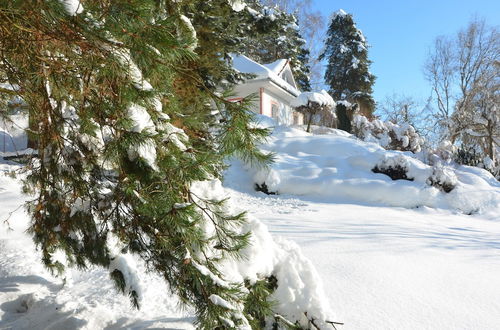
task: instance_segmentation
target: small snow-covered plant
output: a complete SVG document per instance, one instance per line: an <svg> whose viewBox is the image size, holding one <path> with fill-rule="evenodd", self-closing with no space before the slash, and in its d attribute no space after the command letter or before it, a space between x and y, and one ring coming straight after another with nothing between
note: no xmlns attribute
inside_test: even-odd
<svg viewBox="0 0 500 330"><path fill-rule="evenodd" d="M458 180L454 172L453 168L440 164L442 163L438 163L433 166L433 171L431 175L427 180L428 184L437 188L447 193L451 192L455 187L458 181Z"/></svg>
<svg viewBox="0 0 500 330"><path fill-rule="evenodd" d="M386 125L381 120L377 119L370 120L366 117L358 114L353 117L352 126L352 131L354 135L364 141L369 142L374 142L379 144L384 147L388 145L390 141L388 129Z"/></svg>
<svg viewBox="0 0 500 330"><path fill-rule="evenodd" d="M391 150L410 151L414 153L419 152L421 148L424 141L416 131L414 127L407 123L400 124L400 125L390 122L386 122L389 132L389 137L391 138L390 143L387 149Z"/></svg>
<svg viewBox="0 0 500 330"><path fill-rule="evenodd" d="M454 155L454 161L459 164L462 165L473 166L477 166L482 163L482 159L480 154L481 153L476 150L476 148L470 147L464 146L466 145L462 145L457 148L457 149Z"/></svg>
<svg viewBox="0 0 500 330"><path fill-rule="evenodd" d="M386 157L373 168L371 172L384 174L388 176L393 180L404 180L413 181L414 179L413 177L409 177L408 174L409 165L406 157L402 155L394 156Z"/></svg>
<svg viewBox="0 0 500 330"><path fill-rule="evenodd" d="M494 160L489 157L490 156L485 156L482 163L483 163L484 168L488 171L498 180L500 180L500 162L498 162L498 158L500 155L497 156L496 154L499 154L498 150L495 155L497 158Z"/></svg>
<svg viewBox="0 0 500 330"><path fill-rule="evenodd" d="M431 165L433 165L439 162L442 162L446 164L450 163L453 159L454 155L456 152L456 147L448 140L444 140L434 149L430 151L428 160Z"/></svg>
<svg viewBox="0 0 500 330"><path fill-rule="evenodd" d="M310 127L314 116L323 112L328 112L333 114L335 107L335 103L332 97L324 90L320 92L304 92L299 95L296 99L292 100L291 105L297 111L303 114L307 119L307 127L306 131L310 133Z"/></svg>
<svg viewBox="0 0 500 330"><path fill-rule="evenodd" d="M353 130L353 134L364 141L371 142L376 142L386 149L391 150L410 151L414 153L419 152L421 149L424 141L415 130L413 126L405 123L400 125L389 122L384 122L378 119L370 120L364 116L358 114L354 116L352 123Z"/></svg>

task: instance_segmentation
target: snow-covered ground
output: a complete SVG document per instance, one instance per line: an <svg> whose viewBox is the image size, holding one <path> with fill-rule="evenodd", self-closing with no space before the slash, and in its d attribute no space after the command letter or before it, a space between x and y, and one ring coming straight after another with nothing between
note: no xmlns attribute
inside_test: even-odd
<svg viewBox="0 0 500 330"><path fill-rule="evenodd" d="M334 130L322 130L323 135L310 135L295 129L278 128L269 143L262 148L276 152L277 160L271 171L248 169L236 160L228 171L224 183L235 205L264 222L274 236L281 236L296 242L316 267L337 321L346 323L343 329L499 329L500 319L500 185L484 171L463 167L453 169L457 181L457 189L448 194L426 184L426 177L433 173L431 168L406 154L406 160L414 181L393 181L381 174L371 173L370 167L384 159L401 155L397 152L387 152L373 144L357 141L344 133ZM3 162L0 166L0 290L0 329L96 329L191 328L193 320L190 311L177 311L175 297L169 296L166 286L155 276L147 276L142 286L144 293L143 307L139 313L130 308L128 300L114 290L105 271L96 269L90 272L70 271L65 283L47 273L41 265L29 236L24 233L28 218L20 208L8 219L13 231L9 231L2 221L24 201L18 181L4 174L16 165ZM261 179L281 194L269 196L254 190L254 183Z"/></svg>
<svg viewBox="0 0 500 330"><path fill-rule="evenodd" d="M500 199L500 184L485 171L468 167L453 167L449 169L456 175L457 187L448 194L426 184L426 179L433 170L407 153L389 152L372 143L361 142L340 131L324 130L321 135L311 135L296 129L278 127L264 149L276 152L276 161L270 170L246 169L239 161L234 161L226 176L225 184L237 205L264 221L274 235L282 236L297 242L319 271L332 307L341 322L345 322L345 329L499 329L500 320ZM371 169L379 161L392 157L405 157L414 181L399 180L393 181L385 175L372 173ZM266 182L269 190L285 193L270 196L254 191L253 183Z"/></svg>

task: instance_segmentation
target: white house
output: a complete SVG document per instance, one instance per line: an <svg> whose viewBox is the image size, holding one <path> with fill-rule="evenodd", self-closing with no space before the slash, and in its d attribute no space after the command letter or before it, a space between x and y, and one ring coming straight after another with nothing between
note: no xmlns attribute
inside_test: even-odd
<svg viewBox="0 0 500 330"><path fill-rule="evenodd" d="M261 114L274 118L280 124L290 125L293 124L303 125L303 115L293 110L290 103L301 93L298 89L290 67L289 60L281 59L269 64L260 64L245 56L233 54L233 67L239 72L244 73L253 74L254 78L249 79L235 87L235 91L236 97L230 100L237 101L252 94L257 96L251 110L256 113Z"/></svg>

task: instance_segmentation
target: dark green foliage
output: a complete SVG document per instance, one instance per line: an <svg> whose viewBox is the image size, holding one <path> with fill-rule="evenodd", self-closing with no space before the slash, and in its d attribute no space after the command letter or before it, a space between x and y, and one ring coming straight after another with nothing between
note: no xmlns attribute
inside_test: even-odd
<svg viewBox="0 0 500 330"><path fill-rule="evenodd" d="M393 180L403 180L414 181L414 178L408 177L407 174L408 171L407 168L400 165L390 166L382 166L376 165L372 170L373 173L379 173L384 174L388 176Z"/></svg>
<svg viewBox="0 0 500 330"><path fill-rule="evenodd" d="M110 274L110 275L116 286L123 294L128 294L134 307L139 308L139 298L138 294L135 290L131 290L127 293L127 284L124 277L122 272L120 270L114 269Z"/></svg>
<svg viewBox="0 0 500 330"><path fill-rule="evenodd" d="M336 107L337 119L338 123L337 128L338 128L345 131L350 132L352 131L352 123L351 125L352 119L351 121L352 113L351 115L352 109L347 107L346 108L346 104L338 103Z"/></svg>
<svg viewBox="0 0 500 330"><path fill-rule="evenodd" d="M31 217L30 232L43 257L44 264L55 273L63 272L65 266L52 258L57 251L65 253L69 265L85 269L93 264L107 268L119 252L108 241L115 241L119 249L141 257L150 270L159 273L183 302L194 307L199 327L205 329L224 328L223 317L240 326L246 323L247 315L215 305L208 297L217 295L236 306L243 306L248 296L240 283L222 285L218 263L225 258L239 258L241 249L247 245L250 233L241 230L246 214L227 214L223 201L195 195L191 187L197 182L221 177L225 157L236 154L248 161L267 162L271 157L256 150L256 143L265 137L267 131L250 127L251 114L243 106L228 103L214 93L216 83L224 78L231 68L224 59L211 53L193 52L194 45L190 29L182 15L198 1L183 1L183 6L171 1L141 0L117 1L82 1L85 10L79 15L69 15L60 1L14 1L0 3L0 77L20 87L16 93L26 104L40 156L31 162L24 190L34 196L28 207ZM120 271L111 270L111 276L121 291L128 293L133 304L138 307L139 298L136 291L126 292L126 280ZM252 298L258 311L265 311L269 302L258 300L262 295L256 293ZM222 120L213 113L213 103L219 107ZM230 12L229 5L221 2L218 10ZM151 119L145 120L136 119L138 113Z"/></svg>
<svg viewBox="0 0 500 330"><path fill-rule="evenodd" d="M376 77L369 72L369 66L371 62L368 58L368 46L362 33L356 26L351 15L341 11L333 14L327 33L324 52L320 55L319 60L327 60L327 68L325 74L325 82L330 88L330 93L335 100L346 100L352 103L358 103L359 108L358 110L366 116L370 117L375 107L375 103L372 97L372 87ZM340 121L340 113L338 115Z"/></svg>
<svg viewBox="0 0 500 330"><path fill-rule="evenodd" d="M458 163L458 164L470 166L477 166L482 162L482 158L480 154L477 152L475 148L468 148L463 145L461 145L457 150L454 156L454 161Z"/></svg>
<svg viewBox="0 0 500 330"><path fill-rule="evenodd" d="M304 90L310 90L308 65L309 53L305 46L305 42L299 34L296 18L292 15L288 14L277 9L272 9L261 5L260 1L252 0L246 1L250 9L245 9L239 12L232 11L226 0L196 0L182 4L186 16L191 19L198 38L198 44L195 52L200 55L197 69L206 86L213 89L222 85L230 86L244 78L244 75L237 73L229 66L224 66L224 62L231 63L230 54L235 53L245 55L260 63L270 63L280 59L289 59L294 76L299 87Z"/></svg>
<svg viewBox="0 0 500 330"><path fill-rule="evenodd" d="M253 20L254 29L261 32L255 35L249 36L244 40L246 46L242 53L261 63L270 63L280 59L289 59L291 68L298 86L301 91L311 91L310 80L309 51L306 47L306 42L300 34L297 18L293 14L289 14L277 8L272 8L261 5L259 1L249 0L249 6L256 10L257 14L251 14L250 20Z"/></svg>
<svg viewBox="0 0 500 330"><path fill-rule="evenodd" d="M246 280L245 285L249 292L244 308L246 313L252 316L250 323L254 329L259 329L266 327L266 319L274 315L272 310L273 304L269 297L277 289L277 279L273 275L265 279L261 280L251 284ZM259 303L263 301L267 302L265 304Z"/></svg>
<svg viewBox="0 0 500 330"><path fill-rule="evenodd" d="M268 195L278 195L278 192L269 191L269 189L266 183L265 182L261 184L255 183L255 190L258 191L262 192Z"/></svg>

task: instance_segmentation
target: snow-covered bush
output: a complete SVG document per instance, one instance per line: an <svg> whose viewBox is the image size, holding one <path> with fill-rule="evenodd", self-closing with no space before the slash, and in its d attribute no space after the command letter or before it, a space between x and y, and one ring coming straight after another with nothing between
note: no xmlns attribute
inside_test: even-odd
<svg viewBox="0 0 500 330"><path fill-rule="evenodd" d="M424 140L416 131L414 127L406 123L398 125L391 122L384 122L378 119L370 120L364 116L358 114L354 116L352 123L353 134L359 138L367 142L376 142L386 149L391 150L410 151L414 153L418 152L421 150Z"/></svg>
<svg viewBox="0 0 500 330"><path fill-rule="evenodd" d="M409 165L406 157L401 155L396 157L386 157L378 164L371 171L375 173L380 173L384 174L388 176L393 180L404 180L413 181L414 179L413 177L409 177L408 174Z"/></svg>
<svg viewBox="0 0 500 330"><path fill-rule="evenodd" d="M330 114L334 119L335 117L334 111L335 107L335 103L332 97L324 90L320 92L304 92L299 95L296 99L292 100L291 105L297 111L303 114L307 119L307 132L309 132L311 124L313 119L315 115L320 115L325 112Z"/></svg>
<svg viewBox="0 0 500 330"><path fill-rule="evenodd" d="M458 181L456 175L452 167L442 165L441 163L437 163L433 168L432 175L427 179L427 183L432 186L437 188L447 193L451 192L455 187Z"/></svg>
<svg viewBox="0 0 500 330"><path fill-rule="evenodd" d="M403 155L396 156L385 156L372 170L372 172L385 174L393 180L403 180L414 181L415 179L411 169L410 158ZM442 164L441 162L437 162L432 168L432 173L425 182L427 184L448 193L454 189L458 181L453 168Z"/></svg>
<svg viewBox="0 0 500 330"><path fill-rule="evenodd" d="M480 165L482 160L480 154L475 148L467 147L463 145L461 145L456 151L454 155L454 159L453 160L457 163L461 165L473 166L477 166L481 167Z"/></svg>
<svg viewBox="0 0 500 330"><path fill-rule="evenodd" d="M496 179L500 181L500 162L498 159L498 157L494 160L489 157L490 156L485 156L482 162L484 169L485 169L491 173ZM496 154L500 157L500 151L498 150L497 150ZM500 148L496 148L499 149L500 149Z"/></svg>
<svg viewBox="0 0 500 330"><path fill-rule="evenodd" d="M428 157L427 161L431 166L440 162L448 164L452 161L457 149L449 140L444 140L434 149L430 150L427 159Z"/></svg>

